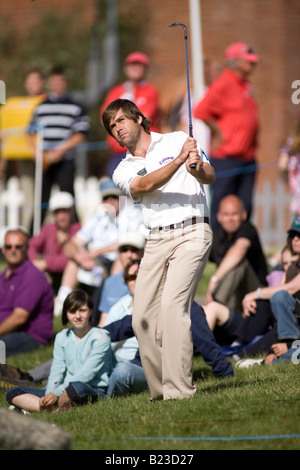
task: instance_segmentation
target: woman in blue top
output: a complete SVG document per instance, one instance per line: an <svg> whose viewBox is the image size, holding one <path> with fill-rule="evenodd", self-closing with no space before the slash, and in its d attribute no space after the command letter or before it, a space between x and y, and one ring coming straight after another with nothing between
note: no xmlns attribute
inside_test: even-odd
<svg viewBox="0 0 300 470"><path fill-rule="evenodd" d="M63 304L62 322L65 329L58 333L55 340L52 366L46 389L14 388L7 392L7 401L19 409L31 412L40 410L67 409L75 405L79 405L105 397L109 381L109 376L115 364L116 360L112 351L109 333L102 329L91 327L90 322L93 311L93 304L89 295L80 289L70 293ZM69 324L71 328L65 328Z"/></svg>

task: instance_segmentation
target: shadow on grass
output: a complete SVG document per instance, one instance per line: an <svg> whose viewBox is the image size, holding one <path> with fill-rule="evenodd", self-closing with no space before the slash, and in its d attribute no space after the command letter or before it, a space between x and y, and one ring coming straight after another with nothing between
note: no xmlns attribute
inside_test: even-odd
<svg viewBox="0 0 300 470"><path fill-rule="evenodd" d="M255 386L259 386L273 383L276 381L276 377L256 378L253 380L237 380L236 377L226 378L221 378L220 376L218 382L203 388L201 386L201 382L205 381L209 379L218 379L211 369L205 368L200 368L194 369L193 377L195 382L199 382L197 384L198 388L201 388L201 391L205 393L218 392L227 389L234 389L257 385Z"/></svg>
<svg viewBox="0 0 300 470"><path fill-rule="evenodd" d="M226 390L233 389L243 388L251 386L264 386L273 382L277 382L275 378L270 378L250 380L237 380L233 378L231 380L223 379L218 383L208 387L201 388L201 392L208 393L216 393L220 391Z"/></svg>

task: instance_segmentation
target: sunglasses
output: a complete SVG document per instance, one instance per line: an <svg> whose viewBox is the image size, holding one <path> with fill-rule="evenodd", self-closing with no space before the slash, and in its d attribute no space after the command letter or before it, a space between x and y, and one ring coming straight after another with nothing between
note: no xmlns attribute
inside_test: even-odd
<svg viewBox="0 0 300 470"><path fill-rule="evenodd" d="M119 248L120 253L124 253L130 251L134 253L138 253L140 250L138 248L131 246L126 246L124 245Z"/></svg>
<svg viewBox="0 0 300 470"><path fill-rule="evenodd" d="M137 275L135 274L131 274L133 275L128 275L126 279L126 281L127 283L131 281L133 281L137 279Z"/></svg>
<svg viewBox="0 0 300 470"><path fill-rule="evenodd" d="M109 195L105 196L101 199L104 201L105 201L112 198L113 199L114 199L118 200L119 198L119 196L113 195Z"/></svg>
<svg viewBox="0 0 300 470"><path fill-rule="evenodd" d="M7 250L15 249L17 250L21 250L23 249L25 245L14 245L6 244L5 246L4 244L4 249Z"/></svg>

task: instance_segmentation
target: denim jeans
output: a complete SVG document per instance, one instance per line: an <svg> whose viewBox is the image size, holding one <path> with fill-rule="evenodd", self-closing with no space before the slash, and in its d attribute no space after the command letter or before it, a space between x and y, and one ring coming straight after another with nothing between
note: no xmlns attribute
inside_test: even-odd
<svg viewBox="0 0 300 470"><path fill-rule="evenodd" d="M114 396L118 396L129 395L135 393L139 393L147 389L148 387L144 372L142 367L137 365L130 362L119 362L114 368L110 377L107 395L110 397Z"/></svg>
<svg viewBox="0 0 300 470"><path fill-rule="evenodd" d="M43 344L34 339L26 333L21 331L17 331L6 334L0 337L0 341L2 341L5 343L6 355L8 357L17 354L27 352L32 350L37 349L43 346Z"/></svg>
<svg viewBox="0 0 300 470"><path fill-rule="evenodd" d="M106 389L102 388L96 388L84 383L80 382L71 382L65 389L71 401L79 405L84 404L90 401L94 402L101 398L106 398ZM39 389L27 387L16 387L9 390L6 397L8 402L11 404L14 397L27 393L34 395L40 398L46 395L46 387Z"/></svg>
<svg viewBox="0 0 300 470"><path fill-rule="evenodd" d="M80 382L71 382L66 388L65 390L67 394L71 401L77 404L84 404L90 401L94 402L98 400L106 397L106 388L93 387L88 384Z"/></svg>
<svg viewBox="0 0 300 470"><path fill-rule="evenodd" d="M294 312L295 308L295 298L285 290L281 290L276 293L271 297L270 301L272 310L277 322L277 332L279 340L288 339L292 340L300 338L300 328L299 319L296 317Z"/></svg>

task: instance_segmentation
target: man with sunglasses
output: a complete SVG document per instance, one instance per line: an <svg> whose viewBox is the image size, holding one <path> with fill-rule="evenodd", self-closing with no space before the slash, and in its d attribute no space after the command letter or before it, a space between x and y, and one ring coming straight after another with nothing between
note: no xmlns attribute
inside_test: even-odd
<svg viewBox="0 0 300 470"><path fill-rule="evenodd" d="M0 276L0 341L4 341L7 356L25 352L49 344L53 339L53 291L44 273L34 266L28 257L28 234L21 228L7 230L5 235L4 244L2 250L7 266Z"/></svg>
<svg viewBox="0 0 300 470"><path fill-rule="evenodd" d="M209 87L203 99L196 104L194 111L194 117L205 122L211 131L210 160L216 172L217 182L211 186L211 221L213 230L219 225L216 216L221 199L228 194L235 194L243 201L249 220L252 210L252 199L254 182L256 170L255 155L257 146L258 124L258 111L249 80L259 59L258 55L246 44L241 42L237 42L228 46L225 51L226 67L222 73Z"/></svg>

